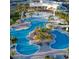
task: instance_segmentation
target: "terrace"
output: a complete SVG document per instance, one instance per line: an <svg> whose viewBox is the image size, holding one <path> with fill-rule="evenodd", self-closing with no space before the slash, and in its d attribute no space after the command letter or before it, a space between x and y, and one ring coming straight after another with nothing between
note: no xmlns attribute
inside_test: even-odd
<svg viewBox="0 0 79 59"><path fill-rule="evenodd" d="M13 59L27 59L25 58L31 59L35 59L36 57L36 59L40 56L44 56L42 57L39 58L45 58L45 59L48 58L50 59L52 57L53 58L57 58L55 59L59 58L59 55L61 55L60 59L61 58L62 59L62 58L64 59L64 55L68 55L68 47L69 41L68 36L68 32L67 30L69 29L66 30L67 27L68 29L68 22L67 24L68 19L68 14L65 13L67 12L63 13L62 14L62 10L60 13L60 9L58 12L57 6L58 8L61 4L61 2L51 2L54 4L50 4L46 2L43 0L44 1L40 0L42 1L33 0L33 3L32 1L28 4L24 3L17 5L15 12L16 13L12 13L11 16L11 36L15 37L16 38L15 40L11 40L11 56L15 58ZM54 56L58 55L57 57ZM65 28L64 30L62 29ZM65 18L66 16L67 18ZM38 56L37 58L36 56L37 56ZM50 57L48 57L49 55ZM26 28L27 27L29 28Z"/></svg>

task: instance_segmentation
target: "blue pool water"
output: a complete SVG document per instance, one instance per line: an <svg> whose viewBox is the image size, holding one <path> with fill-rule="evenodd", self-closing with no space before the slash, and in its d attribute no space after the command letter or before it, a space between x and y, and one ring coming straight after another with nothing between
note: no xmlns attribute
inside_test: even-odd
<svg viewBox="0 0 79 59"><path fill-rule="evenodd" d="M11 35L15 36L17 39L17 44L16 49L18 53L25 55L31 55L39 51L40 48L41 47L35 44L30 44L29 41L30 39L26 36L28 36L30 32L32 32L35 28L40 27L44 27L46 22L48 21L45 19L40 20L42 19L40 18L26 18L28 19L24 19L24 21L29 21L30 19L31 23L31 26L27 29L25 29L17 31L14 29L12 30L11 28ZM60 49L58 48L62 49L68 47L68 43L67 40L68 42L68 37L64 34L60 33L62 32L55 31L50 32L55 35L56 35L56 39L55 37L56 43L55 44L51 44L51 48L55 48ZM52 41L52 43L53 43L53 42Z"/></svg>
<svg viewBox="0 0 79 59"><path fill-rule="evenodd" d="M66 58L62 55L57 55L55 59L64 59Z"/></svg>
<svg viewBox="0 0 79 59"><path fill-rule="evenodd" d="M33 20L35 21L31 21L31 26L27 29L17 31L14 29L12 30L11 28L11 35L15 36L18 40L17 39L17 44L16 48L17 52L19 52L21 54L26 55L30 55L36 53L40 48L40 46L34 44L30 44L29 42L29 38L27 37L31 31L32 32L36 27L44 27L44 25L45 23L41 21L37 21L36 19L38 18L27 18L29 19L25 19L25 21L29 20ZM40 20L39 17L38 20ZM45 18L44 20L46 21Z"/></svg>
<svg viewBox="0 0 79 59"><path fill-rule="evenodd" d="M51 42L51 48L58 49L63 49L68 47L69 45L68 46L69 40L69 38L67 34L65 33L60 32L62 31L55 30L51 32L51 33L55 35L55 43L53 45Z"/></svg>

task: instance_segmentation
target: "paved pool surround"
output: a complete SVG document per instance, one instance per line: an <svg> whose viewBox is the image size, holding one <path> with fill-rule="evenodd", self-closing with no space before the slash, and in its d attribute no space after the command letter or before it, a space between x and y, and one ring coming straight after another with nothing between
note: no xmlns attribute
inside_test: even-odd
<svg viewBox="0 0 79 59"><path fill-rule="evenodd" d="M36 53L39 52L41 46L35 44L31 44L29 43L30 39L28 38L29 33L36 29L37 27L45 27L45 24L48 20L47 19L35 18L34 17L31 17L31 18L26 18L26 19L24 19L24 21L27 21L27 22L30 21L31 22L31 26L28 29L19 30L19 31L17 31L15 30L16 28L12 30L11 30L11 35L15 36L17 38L17 46L16 46L16 51L21 54L23 55L27 55L28 56L28 55L32 55ZM53 41L51 43L49 47L51 47L53 49L54 48L54 49L63 49L68 47L69 42L68 42L69 40L68 39L69 39L67 35L57 30L53 30L51 31L51 34L54 34L56 37L55 37L55 43L53 43ZM53 43L53 44L52 43Z"/></svg>

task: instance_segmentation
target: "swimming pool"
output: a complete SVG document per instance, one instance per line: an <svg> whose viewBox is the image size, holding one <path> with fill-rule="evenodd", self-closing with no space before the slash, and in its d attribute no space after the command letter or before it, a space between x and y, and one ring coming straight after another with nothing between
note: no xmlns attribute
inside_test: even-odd
<svg viewBox="0 0 79 59"><path fill-rule="evenodd" d="M26 21L31 20L31 23L32 27L31 25L28 29L18 30L20 31L12 30L11 31L11 35L15 36L17 39L17 44L16 49L18 53L25 55L31 55L39 51L40 48L41 47L35 44L30 44L29 41L30 39L27 37L31 31L32 32L35 28L40 27L44 27L44 23L45 25L44 21L37 21L37 19L40 20L40 18L28 18L24 20ZM44 20L46 21L45 18ZM33 20L34 20L34 21L33 22Z"/></svg>
<svg viewBox="0 0 79 59"><path fill-rule="evenodd" d="M69 44L68 46L69 42L69 38L68 35L64 32L58 30L54 30L50 32L55 35L55 43L53 45L53 42L50 44L51 48L56 49L63 49L68 48Z"/></svg>
<svg viewBox="0 0 79 59"><path fill-rule="evenodd" d="M28 34L38 27L45 27L45 23L49 20L45 19L37 18L31 17L33 18L28 18L23 20L26 21L31 21L31 26L27 29L25 29L17 31L14 29L12 30L11 28L11 35L15 36L17 39L16 51L21 54L26 55L31 55L38 52L40 50L40 46L35 44L30 44L29 41L30 39L26 36L30 35ZM51 31L52 34L56 35L56 39L55 37L56 43L54 44L52 44L48 47L52 46L50 47L53 48L60 49L58 48L62 49L68 47L67 44L68 46L68 42L66 41L68 38L69 37L65 36L65 34L60 33L62 32L55 31ZM61 35L61 36L60 37L60 35ZM52 43L53 43L53 42L52 41Z"/></svg>

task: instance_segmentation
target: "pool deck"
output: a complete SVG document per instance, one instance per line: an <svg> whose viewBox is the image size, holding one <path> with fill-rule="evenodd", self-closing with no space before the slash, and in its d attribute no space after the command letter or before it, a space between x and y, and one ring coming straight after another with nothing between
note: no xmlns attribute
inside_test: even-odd
<svg viewBox="0 0 79 59"><path fill-rule="evenodd" d="M48 45L47 44L43 44L41 47L39 52L32 55L27 55L29 56L20 54L17 53L14 57L18 57L16 58L20 57L24 57L37 56L48 55L52 54L61 55L67 55L68 53L67 49L58 49L60 50L56 49L50 49ZM16 50L15 48L14 50Z"/></svg>
<svg viewBox="0 0 79 59"><path fill-rule="evenodd" d="M50 47L49 45L43 43L42 46L40 46L40 50L37 52L31 55L24 55L24 54L21 54L17 52L15 47L15 51L18 53L15 55L15 57L21 57L22 56L28 57L28 56L39 56L39 55L58 54L59 55L61 54L61 55L65 55L68 54L68 51L66 49L63 48L63 49L54 49ZM34 24L37 24L37 23L34 23ZM37 21L37 19L35 19ZM39 21L40 22L40 21ZM39 23L40 24L40 23ZM31 28L30 28L31 29ZM17 34L18 35L18 34Z"/></svg>

